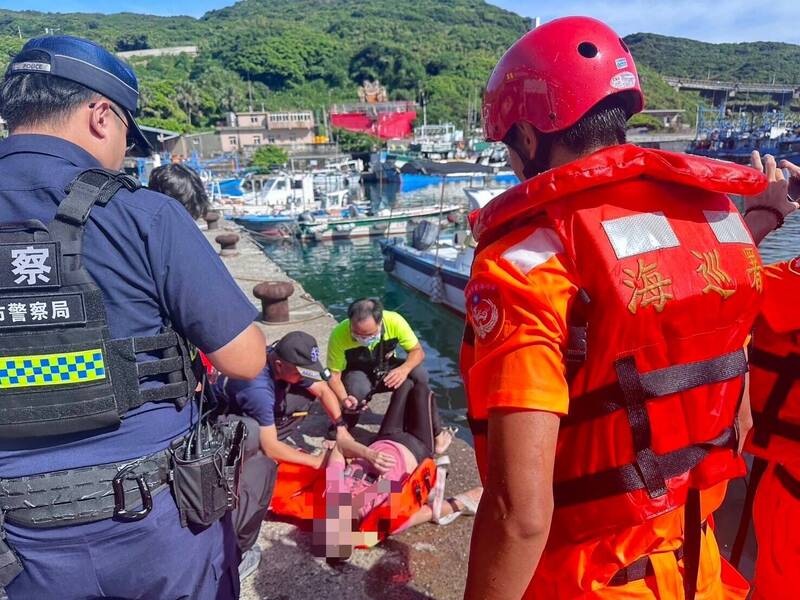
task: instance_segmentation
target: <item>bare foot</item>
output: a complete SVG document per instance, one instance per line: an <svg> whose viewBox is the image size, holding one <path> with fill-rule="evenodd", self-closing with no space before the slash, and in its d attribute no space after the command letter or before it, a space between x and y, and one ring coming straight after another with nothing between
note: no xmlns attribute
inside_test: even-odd
<svg viewBox="0 0 800 600"><path fill-rule="evenodd" d="M447 428L445 428L436 436L434 442L435 442L434 449L436 454L441 454L445 453L451 444L453 440L453 434L451 430Z"/></svg>

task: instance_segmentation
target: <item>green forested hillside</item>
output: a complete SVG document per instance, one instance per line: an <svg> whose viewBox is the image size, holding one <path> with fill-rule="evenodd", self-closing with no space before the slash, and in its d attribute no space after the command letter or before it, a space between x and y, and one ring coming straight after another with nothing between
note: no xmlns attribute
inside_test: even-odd
<svg viewBox="0 0 800 600"><path fill-rule="evenodd" d="M0 10L0 62L18 50L26 38L44 34L46 27L64 33L89 37L116 51L190 44L200 46L200 55L131 60L142 82L142 119L144 123L183 131L211 126L229 111L262 106L268 109L307 108L318 111L336 101L354 101L361 80L379 78L389 89L392 99L428 100L429 121L448 120L462 123L501 52L528 29L526 19L479 0L423 0L401 3L390 0L244 0L228 8L207 13L201 19L123 14L49 14ZM770 69L776 69L776 58L761 48L779 46L781 69L775 73L777 82L785 77L799 82L800 56L790 69L791 57L800 54L800 46L761 44L713 45L647 34L626 37L639 63L650 108L682 107L693 113L699 97L674 92L658 73L705 77L709 67L717 75L758 79ZM736 48L735 56L726 58L724 45Z"/></svg>
<svg viewBox="0 0 800 600"><path fill-rule="evenodd" d="M800 46L786 43L766 42L732 43L712 44L692 40L645 33L638 33L625 37L626 41L637 60L648 65L661 74L691 78L730 81L770 82L800 84Z"/></svg>

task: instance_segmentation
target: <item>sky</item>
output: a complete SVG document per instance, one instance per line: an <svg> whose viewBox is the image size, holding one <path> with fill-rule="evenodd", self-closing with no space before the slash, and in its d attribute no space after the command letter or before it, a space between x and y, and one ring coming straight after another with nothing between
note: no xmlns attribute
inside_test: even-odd
<svg viewBox="0 0 800 600"><path fill-rule="evenodd" d="M544 21L572 14L582 14L596 17L609 23L622 35L638 32L648 32L715 42L760 41L780 41L800 44L800 0L771 0L759 2L751 0L562 0L558 2L535 0L491 0L491 3L529 17L540 16ZM126 0L0 0L0 8L19 10L23 9L54 12L117 12L128 11L162 15L184 14L199 17L207 11L233 4L231 0Z"/></svg>

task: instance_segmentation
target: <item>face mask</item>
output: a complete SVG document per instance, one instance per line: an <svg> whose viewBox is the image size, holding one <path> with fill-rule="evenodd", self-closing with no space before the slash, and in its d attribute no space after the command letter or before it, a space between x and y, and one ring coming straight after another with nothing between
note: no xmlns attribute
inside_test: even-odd
<svg viewBox="0 0 800 600"><path fill-rule="evenodd" d="M375 343L380 342L380 333L372 336L358 336L354 334L351 334L354 340L363 346L368 347Z"/></svg>

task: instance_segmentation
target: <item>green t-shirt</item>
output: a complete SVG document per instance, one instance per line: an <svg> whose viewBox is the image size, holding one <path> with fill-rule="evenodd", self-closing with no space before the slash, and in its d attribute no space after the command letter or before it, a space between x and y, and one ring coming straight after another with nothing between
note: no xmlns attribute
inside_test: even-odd
<svg viewBox="0 0 800 600"><path fill-rule="evenodd" d="M361 345L352 338L349 318L335 326L330 336L328 344L327 366L330 370L340 372L344 371L347 365L345 353L351 349L357 348ZM418 339L408 323L399 313L384 310L382 320L383 340L397 340L398 345L407 352L418 345ZM369 348L371 352L380 342L374 342Z"/></svg>

